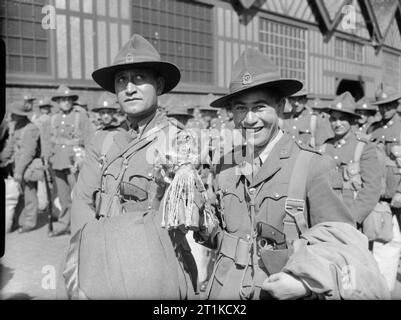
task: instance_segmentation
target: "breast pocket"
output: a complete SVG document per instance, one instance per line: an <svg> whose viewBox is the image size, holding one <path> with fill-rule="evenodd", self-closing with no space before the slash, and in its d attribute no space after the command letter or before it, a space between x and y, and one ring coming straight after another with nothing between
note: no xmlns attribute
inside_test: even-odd
<svg viewBox="0 0 401 320"><path fill-rule="evenodd" d="M341 192L342 188L343 190L344 182L344 178L343 180L344 175L343 166L338 166L338 167L331 169L329 174L330 184L333 190L334 190L337 192Z"/></svg>
<svg viewBox="0 0 401 320"><path fill-rule="evenodd" d="M258 196L260 203L258 212L256 217L258 221L263 221L271 225L276 227L280 230L282 227L285 214L285 201L288 195L288 183L278 183L270 186L266 185L266 187L261 190Z"/></svg>
<svg viewBox="0 0 401 320"><path fill-rule="evenodd" d="M229 188L222 188L222 199L223 211L227 229L230 232L236 232L239 228L242 223L244 218L249 220L249 215L244 195L244 190L242 190L243 186L241 185L237 188L233 187Z"/></svg>
<svg viewBox="0 0 401 320"><path fill-rule="evenodd" d="M122 161L118 160L116 160L107 167L103 172L102 178L103 180L103 184L105 188L105 193L110 193L114 192L116 186L117 180L122 170Z"/></svg>

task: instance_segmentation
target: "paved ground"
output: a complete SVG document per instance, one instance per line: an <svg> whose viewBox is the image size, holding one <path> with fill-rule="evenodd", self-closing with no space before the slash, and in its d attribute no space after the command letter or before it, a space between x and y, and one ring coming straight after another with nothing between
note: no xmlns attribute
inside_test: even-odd
<svg viewBox="0 0 401 320"><path fill-rule="evenodd" d="M17 232L9 233L6 238L6 249L4 257L0 261L0 299L53 299L66 298L56 288L57 282L59 278L58 270L63 261L68 244L69 236L63 236L55 238L48 238L46 224L41 227L28 233L18 234ZM401 264L398 271L398 278L396 287L393 293L393 299L401 299Z"/></svg>

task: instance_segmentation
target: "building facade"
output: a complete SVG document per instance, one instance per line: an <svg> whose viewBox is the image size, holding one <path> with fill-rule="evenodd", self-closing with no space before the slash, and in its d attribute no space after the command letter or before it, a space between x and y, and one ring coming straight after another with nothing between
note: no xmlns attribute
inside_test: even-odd
<svg viewBox="0 0 401 320"><path fill-rule="evenodd" d="M382 82L394 86L400 90L401 20L401 1L397 0L60 0L7 0L0 3L1 37L6 46L6 84L7 103L20 99L27 93L43 96L51 95L59 84L63 83L78 91L91 104L95 103L100 89L90 76L93 70L110 64L122 45L135 33L140 33L154 44L164 59L177 64L182 72L182 79L179 85L170 95L180 95L182 104L186 106L196 105L202 95L212 93L219 95L227 92L231 66L246 47L255 47L268 54L280 68L282 76L301 79L312 94L323 99L329 99L346 90L350 90L357 99L363 96L373 97L378 84ZM45 29L42 22L48 23L49 5L54 9L55 29ZM161 98L161 103L170 98L166 95Z"/></svg>

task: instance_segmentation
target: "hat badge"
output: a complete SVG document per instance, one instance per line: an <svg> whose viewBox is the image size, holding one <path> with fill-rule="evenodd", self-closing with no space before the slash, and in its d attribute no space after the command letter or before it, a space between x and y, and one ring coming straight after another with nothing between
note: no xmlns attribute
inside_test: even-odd
<svg viewBox="0 0 401 320"><path fill-rule="evenodd" d="M106 101L104 101L103 104L104 107L107 107L108 106L108 102Z"/></svg>
<svg viewBox="0 0 401 320"><path fill-rule="evenodd" d="M363 106L363 108L367 108L367 104L365 104L367 103L363 104L362 108Z"/></svg>
<svg viewBox="0 0 401 320"><path fill-rule="evenodd" d="M242 84L245 85L251 84L253 80L251 74L248 72L247 72L243 74L242 79Z"/></svg>
<svg viewBox="0 0 401 320"><path fill-rule="evenodd" d="M134 56L130 53L128 53L125 58L125 62L128 63L133 63L134 61Z"/></svg>
<svg viewBox="0 0 401 320"><path fill-rule="evenodd" d="M340 101L336 106L337 109L342 109L342 104Z"/></svg>
<svg viewBox="0 0 401 320"><path fill-rule="evenodd" d="M383 92L381 97L383 98L381 99L386 99L388 97L386 93L384 92Z"/></svg>

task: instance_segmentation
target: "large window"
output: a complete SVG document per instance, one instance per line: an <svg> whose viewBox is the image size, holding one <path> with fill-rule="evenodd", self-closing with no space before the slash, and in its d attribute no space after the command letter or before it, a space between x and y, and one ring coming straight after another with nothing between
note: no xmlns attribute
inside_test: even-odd
<svg viewBox="0 0 401 320"><path fill-rule="evenodd" d="M43 29L41 24L43 16L41 12L43 6L46 5L45 0L33 0L29 1L16 0L0 1L0 23L1 21L0 36L4 40L6 47L6 72L45 74L50 74L50 61L49 56L50 54L48 34L50 33Z"/></svg>
<svg viewBox="0 0 401 320"><path fill-rule="evenodd" d="M398 90L400 89L400 56L389 52L383 51L383 81L385 85L393 87Z"/></svg>
<svg viewBox="0 0 401 320"><path fill-rule="evenodd" d="M363 61L363 45L356 42L343 39L339 38L335 38L335 55L337 58L354 61L362 63Z"/></svg>
<svg viewBox="0 0 401 320"><path fill-rule="evenodd" d="M139 33L152 42L154 46L158 49L163 59L176 64L180 69L182 73L182 80L184 83L199 84L213 84L213 45L212 22L212 7L207 5L196 3L190 1L170 0L137 0L132 2L133 6L132 16L133 22L133 33Z"/></svg>
<svg viewBox="0 0 401 320"><path fill-rule="evenodd" d="M305 82L306 78L306 30L304 29L288 25L267 20L262 18L260 21L259 36L260 50L270 56L275 63L280 68L281 76L286 77L295 78Z"/></svg>

